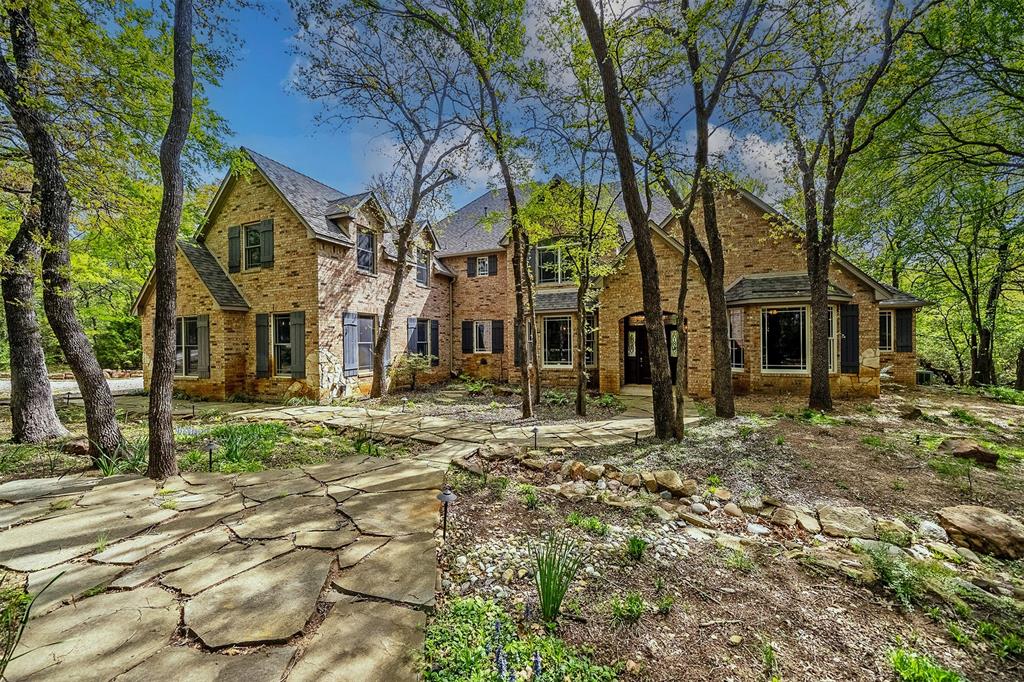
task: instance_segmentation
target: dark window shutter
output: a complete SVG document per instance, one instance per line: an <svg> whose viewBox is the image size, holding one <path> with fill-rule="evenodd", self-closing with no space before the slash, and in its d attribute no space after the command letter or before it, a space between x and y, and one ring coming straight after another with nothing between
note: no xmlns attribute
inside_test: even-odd
<svg viewBox="0 0 1024 682"><path fill-rule="evenodd" d="M435 319L430 321L430 346L433 357L431 362L432 366L438 366L440 361L439 334L439 321Z"/></svg>
<svg viewBox="0 0 1024 682"><path fill-rule="evenodd" d="M198 351L199 353L197 373L198 377L203 378L210 378L210 349L209 326L209 315L199 315L197 319Z"/></svg>
<svg viewBox="0 0 1024 682"><path fill-rule="evenodd" d="M269 376L269 346L270 322L268 314L256 314L256 378L264 378Z"/></svg>
<svg viewBox="0 0 1024 682"><path fill-rule="evenodd" d="M491 352L497 354L504 353L504 328L502 320L493 320L492 323L491 346Z"/></svg>
<svg viewBox="0 0 1024 682"><path fill-rule="evenodd" d="M290 320L291 350L292 354L291 373L291 378L305 378L306 374L305 369L306 360L305 355L305 334L304 311L297 311L290 314Z"/></svg>
<svg viewBox="0 0 1024 682"><path fill-rule="evenodd" d="M354 376L358 371L358 321L357 314L353 312L345 312L343 315L343 372L344 376Z"/></svg>
<svg viewBox="0 0 1024 682"><path fill-rule="evenodd" d="M517 319L514 323L514 337L513 342L514 352L514 366L519 367L522 361L521 327L521 325Z"/></svg>
<svg viewBox="0 0 1024 682"><path fill-rule="evenodd" d="M461 345L463 353L472 353L474 348L473 341L473 320L464 320L462 323L462 341Z"/></svg>
<svg viewBox="0 0 1024 682"><path fill-rule="evenodd" d="M895 312L895 350L898 352L913 352L913 311L909 309L897 309Z"/></svg>
<svg viewBox="0 0 1024 682"><path fill-rule="evenodd" d="M840 364L841 372L855 374L859 372L859 307L855 304L841 304L840 309L840 332L841 336L840 351Z"/></svg>
<svg viewBox="0 0 1024 682"><path fill-rule="evenodd" d="M417 352L417 342L418 344L417 330L418 318L414 317L409 317L407 320L407 345L406 354L413 354Z"/></svg>
<svg viewBox="0 0 1024 682"><path fill-rule="evenodd" d="M467 257L467 277L476 277L476 258L472 256Z"/></svg>
<svg viewBox="0 0 1024 682"><path fill-rule="evenodd" d="M229 272L236 273L240 271L241 261L240 226L233 226L228 228L228 250Z"/></svg>
<svg viewBox="0 0 1024 682"><path fill-rule="evenodd" d="M260 266L266 268L273 267L274 261L274 228L273 219L265 220L260 224L261 240Z"/></svg>
<svg viewBox="0 0 1024 682"><path fill-rule="evenodd" d="M488 276L497 276L497 255L488 255Z"/></svg>

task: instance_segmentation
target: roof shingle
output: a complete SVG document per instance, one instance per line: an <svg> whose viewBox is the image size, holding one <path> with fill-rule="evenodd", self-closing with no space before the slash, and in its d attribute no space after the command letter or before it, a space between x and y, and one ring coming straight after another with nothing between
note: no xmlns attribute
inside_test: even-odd
<svg viewBox="0 0 1024 682"><path fill-rule="evenodd" d="M762 301L775 301L789 299L809 299L810 295L809 279L806 274L790 273L792 274L764 276L744 276L726 290L726 300L728 304L750 303ZM852 296L847 292L834 284L829 283L829 298L844 300L852 300Z"/></svg>
<svg viewBox="0 0 1024 682"><path fill-rule="evenodd" d="M249 310L249 305L215 258L205 246L184 240L178 240L178 246L186 257L214 298L220 308L233 310Z"/></svg>

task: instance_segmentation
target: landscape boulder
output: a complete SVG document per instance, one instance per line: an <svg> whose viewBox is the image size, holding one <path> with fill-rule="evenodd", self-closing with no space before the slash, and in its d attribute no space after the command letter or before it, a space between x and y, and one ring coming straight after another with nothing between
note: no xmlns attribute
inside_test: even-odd
<svg viewBox="0 0 1024 682"><path fill-rule="evenodd" d="M954 543L1000 558L1013 559L1024 559L1024 524L995 509L973 505L961 505L940 509L937 514L940 523Z"/></svg>
<svg viewBox="0 0 1024 682"><path fill-rule="evenodd" d="M818 511L820 524L824 533L836 537L845 537L850 538L855 537L872 539L876 537L875 523L870 514L864 507L847 507L823 506Z"/></svg>
<svg viewBox="0 0 1024 682"><path fill-rule="evenodd" d="M999 458L997 454L970 439L946 438L937 449L954 457L972 460L980 465L994 469L997 465Z"/></svg>
<svg viewBox="0 0 1024 682"><path fill-rule="evenodd" d="M90 442L86 437L67 441L62 447L62 452L70 456L81 457L89 457Z"/></svg>
<svg viewBox="0 0 1024 682"><path fill-rule="evenodd" d="M583 478L592 482L600 480L605 472L605 467L599 463L585 468L583 472Z"/></svg>
<svg viewBox="0 0 1024 682"><path fill-rule="evenodd" d="M682 480L679 474L672 470L660 470L654 472L654 476L659 488L668 492L677 497L687 497L696 493L696 482L692 480Z"/></svg>
<svg viewBox="0 0 1024 682"><path fill-rule="evenodd" d="M658 488L658 484L654 474L650 472L642 472L640 475L641 481L646 490L651 493L657 492Z"/></svg>

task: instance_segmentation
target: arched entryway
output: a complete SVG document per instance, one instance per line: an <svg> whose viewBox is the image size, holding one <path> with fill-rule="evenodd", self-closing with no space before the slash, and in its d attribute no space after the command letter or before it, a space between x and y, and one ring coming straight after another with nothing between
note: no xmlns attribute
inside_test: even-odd
<svg viewBox="0 0 1024 682"><path fill-rule="evenodd" d="M651 384L651 375L648 336L643 313L638 312L622 318L623 340L623 384ZM664 317L666 338L669 346L669 360L673 383L676 376L676 366L678 355L678 337L675 313L665 312Z"/></svg>

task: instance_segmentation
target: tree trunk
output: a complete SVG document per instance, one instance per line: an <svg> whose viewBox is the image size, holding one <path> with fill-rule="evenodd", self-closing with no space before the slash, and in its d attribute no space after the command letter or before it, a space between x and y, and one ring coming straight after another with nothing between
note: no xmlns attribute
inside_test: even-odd
<svg viewBox="0 0 1024 682"><path fill-rule="evenodd" d="M994 335L990 329L983 327L978 330L977 340L978 338L977 351L973 356L974 366L972 370L972 384L976 386L993 385L997 383L994 355Z"/></svg>
<svg viewBox="0 0 1024 682"><path fill-rule="evenodd" d="M831 411L833 407L829 381L828 304L828 258L823 262L818 256L819 248L808 248L807 255L809 281L811 298L811 346L810 350L811 370L811 383L808 404L810 408L826 411Z"/></svg>
<svg viewBox="0 0 1024 682"><path fill-rule="evenodd" d="M686 302L688 294L688 278L691 243L689 237L689 229L684 224L682 228L684 249L680 285L677 302L677 331L679 338L679 345L676 369L675 392L675 415L674 436L678 439L685 438L685 405L688 388L688 332L686 324ZM689 223L689 214L684 218Z"/></svg>
<svg viewBox="0 0 1024 682"><path fill-rule="evenodd" d="M172 400L175 356L176 276L176 240L180 228L183 200L183 178L180 161L191 123L193 82L192 65L192 0L175 0L173 39L174 76L170 119L160 148L160 161L163 186L163 195L156 233L154 344L149 407L149 456L147 476L159 480L177 476L178 469L174 438Z"/></svg>
<svg viewBox="0 0 1024 682"><path fill-rule="evenodd" d="M381 322L374 342L373 365L373 374L370 397L379 398L386 392L388 386L383 357L397 304L405 280L410 243L418 209L418 192L414 190L413 199L408 213L399 230L396 248L396 263L388 295L381 317Z"/></svg>
<svg viewBox="0 0 1024 682"><path fill-rule="evenodd" d="M1014 388L1019 391L1024 391L1024 345L1018 351L1016 365L1016 375Z"/></svg>
<svg viewBox="0 0 1024 682"><path fill-rule="evenodd" d="M43 302L48 321L77 380L85 406L87 431L90 441L90 453L95 459L102 453L113 454L121 447L122 439L116 416L114 402L103 372L75 313L70 280L70 221L71 199L60 166L60 152L53 136L48 129L49 122L46 112L36 108L32 98L39 95L41 85L33 80L37 78L38 42L28 6L21 9L8 9L11 46L19 72L30 81L26 83L12 73L8 62L0 59L0 88L4 93L9 112L25 141L32 158L34 179L39 189L40 220L39 227L44 244L42 258Z"/></svg>
<svg viewBox="0 0 1024 682"><path fill-rule="evenodd" d="M520 361L520 376L522 403L522 419L531 418L534 414L534 400L530 373L531 357L526 313L527 309L525 297L522 229L519 219L517 203L510 169L503 154L499 152L499 163L502 173L510 206L510 214L512 227L513 259L513 274L516 308L516 323L514 327L519 337L519 346L522 350ZM534 328L534 340L538 331Z"/></svg>
<svg viewBox="0 0 1024 682"><path fill-rule="evenodd" d="M675 418L675 403L668 356L668 349L662 312L659 271L647 214L644 209L637 182L632 152L630 148L628 128L623 110L615 67L611 60L602 25L591 0L576 0L576 4L600 73L611 138L617 161L621 184L622 197L633 233L640 268L644 313L648 339L651 370L655 436L664 440L672 437Z"/></svg>
<svg viewBox="0 0 1024 682"><path fill-rule="evenodd" d="M710 271L705 278L706 289L709 300L712 352L714 362L713 383L716 412L716 417L729 418L736 416L733 392L728 327L728 309L725 297L724 282L725 272L724 252L720 233L718 229L714 189L706 175L700 181L704 228L707 239L707 248L710 259ZM705 157L707 152L707 140L705 135L703 146Z"/></svg>
<svg viewBox="0 0 1024 682"><path fill-rule="evenodd" d="M586 351L586 298L588 286L587 278L581 276L577 291L577 332L574 342L576 349L574 360L574 369L577 375L576 398L576 414L581 417L586 416L587 410L586 403L588 378L585 355Z"/></svg>
<svg viewBox="0 0 1024 682"><path fill-rule="evenodd" d="M38 206L32 201L18 231L7 250L0 285L2 289L10 352L12 436L15 443L38 443L68 435L56 413L49 381L39 326L36 318L34 293L35 265L38 261L40 250L35 241L38 219Z"/></svg>
<svg viewBox="0 0 1024 682"><path fill-rule="evenodd" d="M534 304L535 300L532 271L527 262L530 247L528 235L524 231L523 264L524 279L526 287L526 300L528 305L527 314L529 322L529 326L533 329L532 340L529 344L530 361L534 368L533 379L533 396L534 404L539 404L541 399L541 386L539 349L537 344L538 334L536 313Z"/></svg>

